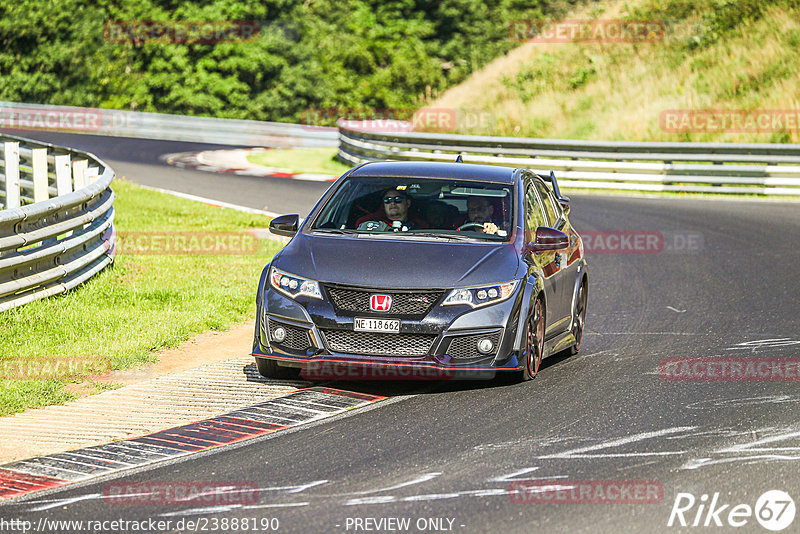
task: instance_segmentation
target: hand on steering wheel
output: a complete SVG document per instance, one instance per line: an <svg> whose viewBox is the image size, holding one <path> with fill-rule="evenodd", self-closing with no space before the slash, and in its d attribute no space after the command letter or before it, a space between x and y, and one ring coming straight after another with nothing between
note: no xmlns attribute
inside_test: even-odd
<svg viewBox="0 0 800 534"><path fill-rule="evenodd" d="M484 227L484 223L472 222L466 222L468 223L463 224L457 228L457 231L459 231L474 227L477 228L482 228Z"/></svg>
<svg viewBox="0 0 800 534"><path fill-rule="evenodd" d="M470 228L475 227L477 231L481 231L484 233L493 235L498 233L498 228L496 224L491 222L482 223L476 222L468 222L456 228L458 232L459 231Z"/></svg>

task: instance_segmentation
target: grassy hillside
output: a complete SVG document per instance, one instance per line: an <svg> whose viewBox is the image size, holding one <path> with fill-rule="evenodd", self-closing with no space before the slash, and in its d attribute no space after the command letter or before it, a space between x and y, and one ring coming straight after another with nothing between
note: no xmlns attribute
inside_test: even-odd
<svg viewBox="0 0 800 534"><path fill-rule="evenodd" d="M456 131L463 133L606 140L663 141L800 142L800 121L762 124L767 131L758 132L682 131L665 131L660 121L666 110L782 110L800 113L800 2L793 0L763 2L756 0L631 0L603 2L570 14L567 18L654 20L664 24L664 39L652 42L624 43L527 43L470 76L468 80L444 93L431 107L461 109L463 116L481 116L483 121L462 121Z"/></svg>

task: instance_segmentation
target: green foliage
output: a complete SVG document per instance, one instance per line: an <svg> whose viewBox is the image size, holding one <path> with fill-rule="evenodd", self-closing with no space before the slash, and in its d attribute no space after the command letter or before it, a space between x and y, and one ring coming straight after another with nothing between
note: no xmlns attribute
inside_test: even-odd
<svg viewBox="0 0 800 534"><path fill-rule="evenodd" d="M574 0L487 0L445 0L437 4L418 0L315 0L302 2L297 0L214 0L210 2L138 0L17 0L0 3L0 99L6 100L264 120L299 121L308 109L406 109L418 106L518 44L509 37L509 24L515 20L562 16ZM109 38L109 21L259 21L260 29L255 38L210 44L173 44L148 40L116 40Z"/></svg>

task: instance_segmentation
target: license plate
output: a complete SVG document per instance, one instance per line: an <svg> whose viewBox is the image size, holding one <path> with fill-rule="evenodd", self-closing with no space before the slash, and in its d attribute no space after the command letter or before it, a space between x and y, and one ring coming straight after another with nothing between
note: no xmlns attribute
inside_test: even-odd
<svg viewBox="0 0 800 534"><path fill-rule="evenodd" d="M354 318L354 331L372 332L399 333L400 329L400 320L394 319L357 318Z"/></svg>

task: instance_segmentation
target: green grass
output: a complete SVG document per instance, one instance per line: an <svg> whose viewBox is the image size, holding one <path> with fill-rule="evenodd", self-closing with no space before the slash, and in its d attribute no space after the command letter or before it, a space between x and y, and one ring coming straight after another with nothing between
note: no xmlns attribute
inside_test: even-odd
<svg viewBox="0 0 800 534"><path fill-rule="evenodd" d="M337 148L314 148L312 149L271 149L260 152L255 152L248 156L248 160L252 163L272 167L289 170L296 173L306 173L340 175L347 171L350 167L334 159L337 152Z"/></svg>
<svg viewBox="0 0 800 534"><path fill-rule="evenodd" d="M0 346L0 365L24 359L25 365L50 364L59 360L85 361L89 364L83 376L12 381L7 373L0 382L0 416L34 407L63 402L73 396L61 390L66 383L83 381L91 375L111 368L121 369L156 360L153 351L177 345L194 334L209 330L224 330L254 314L256 288L261 270L282 245L274 241L260 240L257 252L237 255L138 255L119 253L114 264L78 288L64 295L38 301L0 314L0 330L3 340ZM239 232L266 227L269 221L266 217L217 208L140 188L124 181L116 181L112 186L118 195L115 204L117 233L123 236L132 232Z"/></svg>

